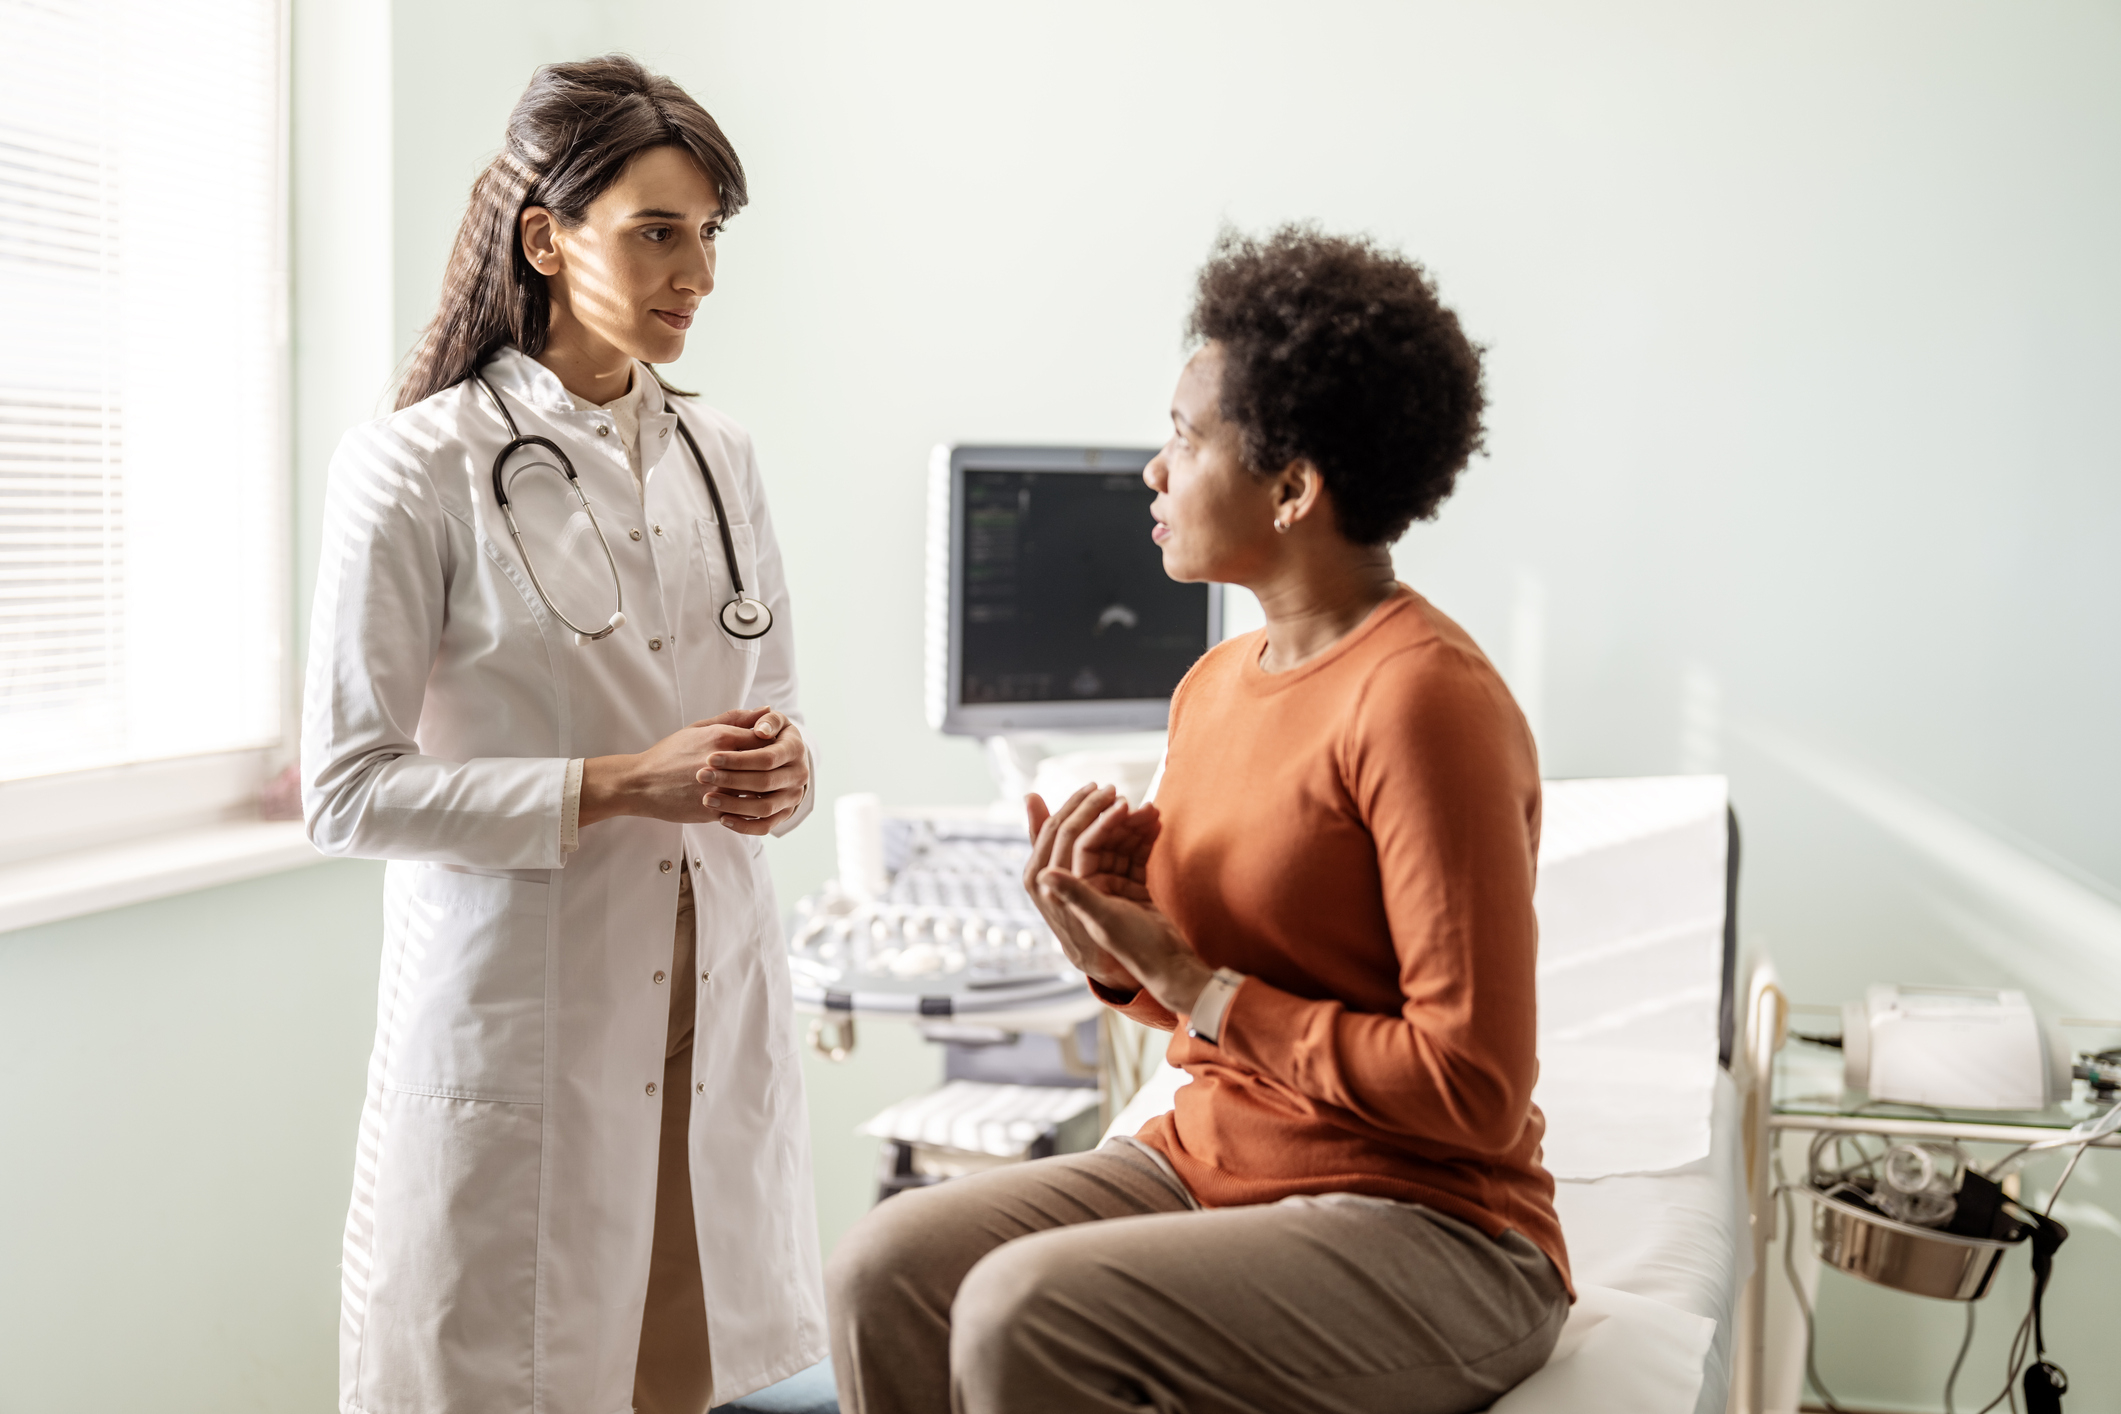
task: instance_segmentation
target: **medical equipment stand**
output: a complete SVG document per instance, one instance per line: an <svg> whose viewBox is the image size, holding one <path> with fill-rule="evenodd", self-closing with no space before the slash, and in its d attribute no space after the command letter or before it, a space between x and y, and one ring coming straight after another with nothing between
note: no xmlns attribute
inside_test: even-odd
<svg viewBox="0 0 2121 1414"><path fill-rule="evenodd" d="M1765 1414L1766 1340L1769 1252L1775 1240L1796 1241L1797 1233L1778 1233L1771 1168L1773 1146L1784 1132L1882 1135L1897 1139L1975 1142L2018 1145L2052 1141L2084 1117L2057 1105L2043 1111L1987 1118L1979 1111L1935 1111L1930 1114L1870 1113L1872 1109L1907 1110L1902 1106L1874 1106L1857 1097L1777 1095L1791 1003L1771 981L1753 988L1746 1029L1747 1082L1745 1123L1749 1222L1754 1262L1740 1301L1740 1336L1734 1360L1734 1414ZM2121 1149L2121 1134L2093 1140L2091 1147ZM1837 1013L1839 1008L1804 1008Z"/></svg>

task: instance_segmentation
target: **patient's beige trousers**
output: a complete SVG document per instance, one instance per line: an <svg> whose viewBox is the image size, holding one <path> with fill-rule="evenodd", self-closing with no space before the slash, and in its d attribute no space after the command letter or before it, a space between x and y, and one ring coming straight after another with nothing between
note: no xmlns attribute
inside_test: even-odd
<svg viewBox="0 0 2121 1414"><path fill-rule="evenodd" d="M705 1414L712 1391L712 1375L687 1152L696 997L695 901L688 873L681 874L673 960L669 973L670 996L652 1252L633 1398L638 1414Z"/></svg>
<svg viewBox="0 0 2121 1414"><path fill-rule="evenodd" d="M832 1349L843 1414L1027 1414L1138 1409L1205 1414L1449 1414L1484 1408L1546 1361L1566 1318L1567 1294L1550 1260L1514 1231L1497 1239L1422 1207L1345 1194L1204 1211L1160 1162L1127 1140L1091 1152L1020 1164L898 1195L869 1213L840 1243L827 1272Z"/></svg>

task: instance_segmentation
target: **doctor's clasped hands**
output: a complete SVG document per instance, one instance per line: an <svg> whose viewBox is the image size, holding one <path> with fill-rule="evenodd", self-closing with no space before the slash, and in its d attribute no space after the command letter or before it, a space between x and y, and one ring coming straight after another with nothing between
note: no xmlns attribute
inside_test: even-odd
<svg viewBox="0 0 2121 1414"><path fill-rule="evenodd" d="M783 714L769 707L726 712L683 728L638 754L591 757L584 761L579 819L583 827L615 816L636 815L678 823L718 823L739 834L765 835L788 820L803 800L810 778L810 760L800 727Z"/></svg>

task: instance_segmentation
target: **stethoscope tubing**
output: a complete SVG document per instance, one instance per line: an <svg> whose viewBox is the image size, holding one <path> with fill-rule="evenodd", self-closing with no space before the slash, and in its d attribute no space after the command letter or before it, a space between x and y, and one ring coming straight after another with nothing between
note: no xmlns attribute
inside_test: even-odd
<svg viewBox="0 0 2121 1414"><path fill-rule="evenodd" d="M716 481L701 450L688 426L678 417L678 429L696 463L702 469L732 582L735 598L723 607L718 616L723 630L741 641L762 637L772 626L772 614L762 602L750 599L742 581L729 521ZM765 621L752 630L744 611L755 606L756 611L750 618L762 613ZM745 625L742 630L731 625L732 610Z"/></svg>
<svg viewBox="0 0 2121 1414"><path fill-rule="evenodd" d="M494 494L531 583L545 607L583 643L604 639L624 624L622 579L612 549L567 453L549 437L522 434L500 395L476 370L470 375L488 396L503 419L511 438L494 459L491 476ZM514 515L507 489L506 462L515 452L531 445L550 450L597 537L613 577L616 609L604 627L592 631L575 624L556 604L540 580ZM711 467L681 415L676 416L679 431L703 477L711 501L734 595L719 611L720 627L734 639L749 640L761 637L773 627L771 608L750 597L745 589L723 499ZM663 410L670 411L666 397Z"/></svg>

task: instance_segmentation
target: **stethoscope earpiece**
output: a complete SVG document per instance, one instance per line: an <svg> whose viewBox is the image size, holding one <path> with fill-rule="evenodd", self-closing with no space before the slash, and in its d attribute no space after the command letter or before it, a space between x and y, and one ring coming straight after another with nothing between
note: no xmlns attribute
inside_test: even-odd
<svg viewBox="0 0 2121 1414"><path fill-rule="evenodd" d="M512 438L494 460L492 475L494 493L535 591L549 612L570 630L578 647L607 637L625 624L622 583L613 553L565 451L548 438L522 435L496 390L476 370L470 375L489 396L506 424ZM603 628L592 633L571 621L551 599L538 576L514 516L503 471L508 458L523 446L541 446L559 459L557 468L575 494L601 544L612 572L616 607ZM719 618L723 630L736 640L759 639L772 628L773 615L765 603L749 597L744 588L726 512L716 480L689 428L679 416L677 427L702 473L711 500L735 597L723 606Z"/></svg>

